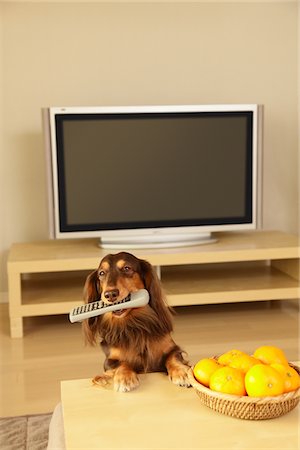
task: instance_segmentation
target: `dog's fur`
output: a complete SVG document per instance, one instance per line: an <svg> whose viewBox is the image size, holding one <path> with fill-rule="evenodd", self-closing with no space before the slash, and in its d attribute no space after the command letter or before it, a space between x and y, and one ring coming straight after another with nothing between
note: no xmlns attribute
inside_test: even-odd
<svg viewBox="0 0 300 450"><path fill-rule="evenodd" d="M126 298L128 294L143 288L148 290L150 297L149 303L142 307L123 310L119 313L108 312L93 318L88 319L83 322L83 329L87 342L94 345L100 337L102 348L106 356L104 364L104 373L95 377L93 381L97 384L105 384L111 380L113 380L115 390L125 392L136 388L139 384L137 373L148 372L167 371L169 377L176 385L189 386L187 374L189 367L182 355L182 351L175 343L170 335L172 331L172 314L170 309L166 304L158 276L149 262L137 258L129 253L122 252L114 255L110 254L103 258L97 270L93 271L87 278L84 290L86 303L95 301L100 299L107 304Z"/></svg>

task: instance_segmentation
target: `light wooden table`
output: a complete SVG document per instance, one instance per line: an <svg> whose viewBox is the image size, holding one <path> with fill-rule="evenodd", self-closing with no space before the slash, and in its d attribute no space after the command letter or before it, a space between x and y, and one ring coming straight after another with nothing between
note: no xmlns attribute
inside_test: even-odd
<svg viewBox="0 0 300 450"><path fill-rule="evenodd" d="M66 446L67 450L76 449L99 449L103 450L114 449L157 449L161 450L166 449L209 449L222 450L227 449L250 450L266 449L297 450L299 442L299 407L279 418L261 421L250 421L235 419L218 413L202 405L194 389L180 388L171 383L164 373L140 375L140 385L137 390L127 393L114 392L111 387L105 388L93 386L90 379L63 381L61 387Z"/></svg>

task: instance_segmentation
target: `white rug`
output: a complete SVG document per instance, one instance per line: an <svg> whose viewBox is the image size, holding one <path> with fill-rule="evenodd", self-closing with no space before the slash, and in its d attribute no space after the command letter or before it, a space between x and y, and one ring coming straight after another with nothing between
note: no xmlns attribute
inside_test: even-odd
<svg viewBox="0 0 300 450"><path fill-rule="evenodd" d="M52 415L53 414L41 414L43 415L24 416L20 417L4 418L0 418L0 450L44 450L47 448L48 440L49 425Z"/></svg>

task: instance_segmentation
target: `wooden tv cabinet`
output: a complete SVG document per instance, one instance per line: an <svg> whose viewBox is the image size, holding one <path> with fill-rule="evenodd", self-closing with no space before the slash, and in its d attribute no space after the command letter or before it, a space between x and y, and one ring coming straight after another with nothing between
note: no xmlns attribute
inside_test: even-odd
<svg viewBox="0 0 300 450"><path fill-rule="evenodd" d="M133 254L148 261L160 268L162 282L171 306L282 299L292 299L299 298L299 237L280 232L256 231L254 232L243 232L221 233L217 235L218 242L211 244L181 248L135 250ZM23 318L29 316L38 316L69 313L72 308L82 303L82 292L86 275L97 267L102 257L110 251L98 248L97 239L82 239L78 240L51 240L39 242L13 244L10 250L8 260L9 306L11 337L23 337Z"/></svg>

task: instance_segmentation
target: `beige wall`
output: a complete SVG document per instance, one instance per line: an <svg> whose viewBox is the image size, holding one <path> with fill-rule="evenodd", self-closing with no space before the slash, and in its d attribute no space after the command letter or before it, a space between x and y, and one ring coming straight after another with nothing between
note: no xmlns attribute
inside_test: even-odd
<svg viewBox="0 0 300 450"><path fill-rule="evenodd" d="M263 225L266 229L279 229L294 233L298 231L297 215L297 124L297 2L248 2L226 3L222 2L166 3L103 3L17 2L9 1L1 4L3 35L1 85L0 99L4 114L1 150L1 176L0 187L5 198L1 202L1 231L2 279L1 290L6 290L5 262L8 249L12 242L47 238L47 223L44 158L40 111L42 106L214 103L258 103L265 104Z"/></svg>
<svg viewBox="0 0 300 450"><path fill-rule="evenodd" d="M3 52L3 15L4 5L0 3L0 302L2 298L1 294L6 287L6 280L4 277L4 272L6 260L6 248L8 247L9 243L5 241L6 215L6 204L7 204L4 191L5 191L5 179L4 174L5 172L4 167L5 161L4 154L3 135L4 131L3 116L3 108L4 104L3 99Z"/></svg>

